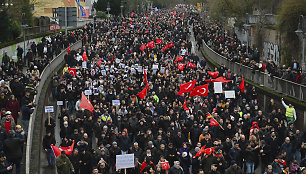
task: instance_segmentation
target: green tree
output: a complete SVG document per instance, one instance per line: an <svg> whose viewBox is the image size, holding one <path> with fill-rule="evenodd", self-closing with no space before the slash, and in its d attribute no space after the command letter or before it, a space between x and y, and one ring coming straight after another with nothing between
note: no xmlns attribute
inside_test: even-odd
<svg viewBox="0 0 306 174"><path fill-rule="evenodd" d="M306 7L305 9L306 0L292 0L288 1L283 1L281 5L280 9L278 12L278 28L281 33L282 37L282 62L283 64L287 64L291 62L292 55L293 56L298 56L297 48L300 47L299 40L299 39L295 33L297 29L300 15L306 15Z"/></svg>
<svg viewBox="0 0 306 174"><path fill-rule="evenodd" d="M3 0L0 0L0 32L0 42L3 42L12 40L17 38L21 33L21 31L20 24L11 18L8 12L8 6L7 1Z"/></svg>

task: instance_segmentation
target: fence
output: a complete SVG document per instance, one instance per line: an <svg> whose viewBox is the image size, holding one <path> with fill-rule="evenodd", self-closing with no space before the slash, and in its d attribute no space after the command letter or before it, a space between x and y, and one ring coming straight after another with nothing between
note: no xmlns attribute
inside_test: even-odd
<svg viewBox="0 0 306 174"><path fill-rule="evenodd" d="M249 67L236 62L233 62L229 60L225 57L217 53L206 45L206 44L203 40L203 48L208 57L209 57L219 64L223 64L225 65L232 70L233 73L242 74L243 74L245 79L249 80L261 86L263 86L269 89L282 94L286 96L289 96L298 100L306 102L306 86L304 85L299 84L277 77L271 77L266 73L258 71L254 71Z"/></svg>

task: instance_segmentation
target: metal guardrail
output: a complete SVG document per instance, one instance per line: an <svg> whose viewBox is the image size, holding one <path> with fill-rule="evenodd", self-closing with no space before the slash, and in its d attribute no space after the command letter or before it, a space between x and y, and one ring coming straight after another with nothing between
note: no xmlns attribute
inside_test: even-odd
<svg viewBox="0 0 306 174"><path fill-rule="evenodd" d="M258 70L254 72L251 68L242 64L228 60L227 58L219 54L212 49L203 41L203 48L206 54L215 61L219 64L223 64L225 65L232 70L233 73L242 74L243 74L245 79L249 80L261 86L263 86L278 93L280 93L286 96L289 96L298 100L306 102L306 86L304 85L299 84L277 77L271 77L266 73L258 71Z"/></svg>
<svg viewBox="0 0 306 174"><path fill-rule="evenodd" d="M44 110L43 103L39 103L39 101L45 101L40 99L47 97L44 95L42 95L42 90L48 86L47 81L48 80L50 80L50 76L52 76L55 70L59 68L59 67L64 61L64 56L66 53L66 49L65 49L55 58L46 66L41 75L41 79L37 88L37 94L34 98L34 102L37 106L32 115L29 122L29 126L28 133L26 149L26 174L29 174L35 172L33 171L38 171L38 169L34 167L31 163L35 156L38 160L40 159L36 157L41 155L32 152L33 148L33 139L41 138L39 137L34 137L33 135L34 129L40 129L37 127L34 128L35 122L38 117L42 117L42 115L38 115L44 112ZM82 44L82 40L77 42L70 47L75 50L81 48ZM39 153L41 152L41 148L39 148L35 151ZM41 147L41 142L39 142L39 145L35 144L35 146ZM43 131L39 130L41 134Z"/></svg>

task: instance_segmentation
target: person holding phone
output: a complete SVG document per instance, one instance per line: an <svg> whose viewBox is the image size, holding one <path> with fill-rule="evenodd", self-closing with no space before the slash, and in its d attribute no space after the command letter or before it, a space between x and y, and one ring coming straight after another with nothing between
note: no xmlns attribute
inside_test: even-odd
<svg viewBox="0 0 306 174"><path fill-rule="evenodd" d="M13 165L14 164L10 164L6 159L6 157L4 153L5 152L0 152L0 173L3 174L10 174L12 173Z"/></svg>

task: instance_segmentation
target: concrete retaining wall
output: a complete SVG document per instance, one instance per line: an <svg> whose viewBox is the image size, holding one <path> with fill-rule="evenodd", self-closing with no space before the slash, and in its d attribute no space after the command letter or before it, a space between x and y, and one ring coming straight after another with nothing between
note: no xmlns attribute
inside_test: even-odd
<svg viewBox="0 0 306 174"><path fill-rule="evenodd" d="M26 174L39 174L40 164L40 154L42 151L42 145L43 125L44 119L43 121L44 111L44 105L47 99L48 93L50 93L50 86L51 78L55 72L60 70L64 65L64 55L66 54L66 50L64 50L46 66L41 75L41 80L37 88L37 94L34 99L34 102L37 106L35 110L30 119L28 137L27 136L26 157ZM75 50L76 50L82 47L82 42L79 41L70 47Z"/></svg>

